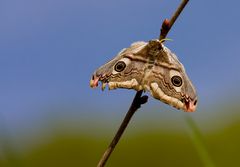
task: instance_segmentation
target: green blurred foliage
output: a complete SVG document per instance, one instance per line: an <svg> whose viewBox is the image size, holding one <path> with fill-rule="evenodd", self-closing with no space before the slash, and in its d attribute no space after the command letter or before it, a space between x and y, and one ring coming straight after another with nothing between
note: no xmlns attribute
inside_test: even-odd
<svg viewBox="0 0 240 167"><path fill-rule="evenodd" d="M210 109L199 107L200 111L193 113L174 112L167 109L143 108L135 115L110 158L106 166L120 167L125 166L144 166L193 167L213 167L240 166L240 162L238 158L240 153L240 139L239 104L236 102L232 102L227 104L225 103L220 104ZM35 138L29 138L23 145L20 150L13 141L13 138L8 136L7 132L1 134L0 140L0 167L51 167L55 166L62 167L92 167L96 166L103 153L112 139L124 115L119 115L119 112L111 112L117 114L109 116L105 119L102 117L85 113L81 116L82 120L74 115L71 116L75 118L67 122L62 117L60 120L49 119L49 123L44 123L42 129L49 130L47 135L36 131ZM66 114L61 116L66 118ZM71 114L71 111L66 108Z"/></svg>
<svg viewBox="0 0 240 167"><path fill-rule="evenodd" d="M197 167L206 166L199 156L198 151L189 137L188 133L179 133L163 132L156 130L156 131L147 132L147 131L135 134L128 134L124 136L108 161L107 166L121 167L124 166L179 166L184 167L193 166ZM88 167L95 166L111 139L110 136L102 138L103 137L94 137L87 134L69 135L58 134L46 143L41 144L36 147L21 154L17 155L9 152L5 154L5 158L0 161L0 166L7 167L19 166L28 167L50 167L54 166L63 167L69 166L73 167L82 166ZM240 143L239 145L240 137L240 126L239 122L227 127L219 133L214 133L207 135L203 135L202 137L209 155L212 159L216 166L240 166L239 158Z"/></svg>

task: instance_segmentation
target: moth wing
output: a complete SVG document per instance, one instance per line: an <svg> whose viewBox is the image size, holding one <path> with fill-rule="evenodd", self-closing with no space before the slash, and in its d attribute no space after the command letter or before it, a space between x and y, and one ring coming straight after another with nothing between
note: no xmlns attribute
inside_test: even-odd
<svg viewBox="0 0 240 167"><path fill-rule="evenodd" d="M131 45L130 47L121 52L121 59L117 60L119 61L124 61L126 64L126 68L123 72L117 73L110 79L108 84L110 89L123 88L130 89L134 89L138 91L143 89L142 84L141 84L144 77L144 72L146 67L147 57L148 43L140 41L141 42L136 42L132 44Z"/></svg>

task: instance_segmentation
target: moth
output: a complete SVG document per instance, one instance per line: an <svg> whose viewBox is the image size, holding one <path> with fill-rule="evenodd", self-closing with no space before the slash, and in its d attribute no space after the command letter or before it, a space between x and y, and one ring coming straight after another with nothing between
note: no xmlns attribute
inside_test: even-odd
<svg viewBox="0 0 240 167"><path fill-rule="evenodd" d="M90 82L90 86L93 88L97 87L99 82L103 83L102 84L102 90L104 90L107 84L110 90L119 88L132 89L138 91L143 90L149 92L155 98L178 109L188 112L195 112L197 105L197 96L196 91L192 83L186 73L183 64L178 60L177 56L173 53L167 47L163 45L162 40L154 39L147 42L142 41L133 43L130 47L124 49L117 54L117 56L107 63L96 70L92 76Z"/></svg>

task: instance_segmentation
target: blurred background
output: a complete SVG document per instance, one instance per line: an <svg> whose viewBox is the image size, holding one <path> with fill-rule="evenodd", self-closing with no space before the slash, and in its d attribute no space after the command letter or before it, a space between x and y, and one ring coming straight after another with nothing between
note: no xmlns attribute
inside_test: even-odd
<svg viewBox="0 0 240 167"><path fill-rule="evenodd" d="M127 47L133 42L158 38L161 24L164 19L170 17L179 4L180 0L169 1L165 0L104 0L100 1L94 0L0 0L0 166L7 167L88 166L95 166L111 140L120 124L135 94L134 90L116 90L112 91L89 88L89 81L94 70L114 57L122 48ZM225 166L240 166L239 155L240 151L240 97L239 93L240 71L239 40L240 42L239 1L210 1L204 0L200 1L190 1L167 37L174 40L165 44L176 54L185 66L187 72L197 89L199 97L198 110L194 113L184 113L166 105L150 97L148 102L135 114L117 147L108 161L107 166Z"/></svg>

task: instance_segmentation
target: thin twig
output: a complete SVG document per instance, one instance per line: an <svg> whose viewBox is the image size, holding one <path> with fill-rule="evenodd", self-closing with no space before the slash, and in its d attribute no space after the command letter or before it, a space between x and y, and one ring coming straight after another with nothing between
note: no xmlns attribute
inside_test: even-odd
<svg viewBox="0 0 240 167"><path fill-rule="evenodd" d="M109 146L103 155L101 159L98 164L98 167L103 167L114 149L119 140L128 124L133 115L137 109L141 107L141 104L143 104L147 102L147 96L142 96L142 91L138 91L135 96L131 105L128 112L127 113L123 121L114 138Z"/></svg>
<svg viewBox="0 0 240 167"><path fill-rule="evenodd" d="M114 149L121 137L123 133L131 119L134 114L141 106L143 104L147 102L147 96L142 96L143 91L142 90L137 92L129 109L125 117L115 136L105 152L104 153L97 166L98 167L104 167L107 161ZM160 40L166 38L167 35L172 26L175 22L178 17L188 2L190 0L182 0L182 2L172 17L170 21L167 19L165 19L162 25L160 37L159 38Z"/></svg>
<svg viewBox="0 0 240 167"><path fill-rule="evenodd" d="M179 15L180 15L184 8L187 4L190 1L188 0L182 0L181 4L179 6L171 18L170 21L167 19L166 19L163 21L160 35L159 39L161 40L166 38L167 35L169 31L175 22Z"/></svg>

